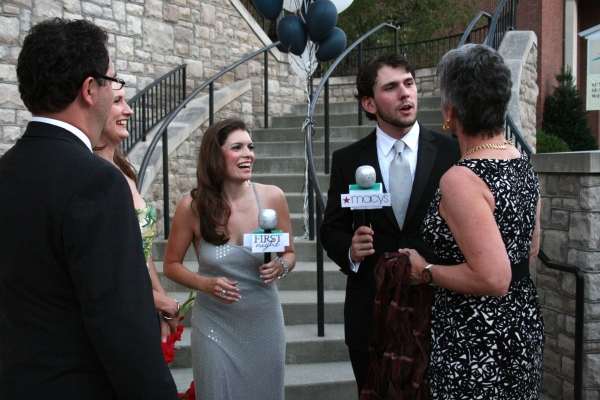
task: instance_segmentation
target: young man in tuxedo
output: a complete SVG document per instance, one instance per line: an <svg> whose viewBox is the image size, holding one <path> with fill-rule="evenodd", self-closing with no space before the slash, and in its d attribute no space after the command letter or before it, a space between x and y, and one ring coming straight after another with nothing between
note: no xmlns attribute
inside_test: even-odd
<svg viewBox="0 0 600 400"><path fill-rule="evenodd" d="M386 53L369 60L360 68L356 78L357 86L356 98L361 102L365 113L369 119L377 121L377 128L363 139L333 153L327 205L321 229L322 243L328 255L348 277L344 310L345 338L360 395L370 364L368 348L373 331L373 314L376 289L374 269L383 252L395 252L401 248L415 248L429 260L434 259L431 249L424 243L420 228L428 208L439 185L440 178L460 157L458 142L450 137L433 132L417 122L417 90L413 68L407 60L397 53ZM387 193L393 185L402 183L406 187L399 192L405 194L405 201L395 201L392 193L392 206L367 211L368 224L363 224L363 212L341 207L340 195L348 192L349 185L356 183L355 170L362 165L370 165L376 170L376 182L382 182ZM403 160L403 174L391 164L396 158L396 148L402 149L399 155Z"/></svg>
<svg viewBox="0 0 600 400"><path fill-rule="evenodd" d="M159 326L154 306L150 280L142 250L141 234L128 185L120 171L92 152L105 124L114 101L113 81L120 86L106 46L108 36L104 30L87 21L70 21L57 18L34 25L25 39L17 64L17 73L22 100L33 116L23 136L0 160L0 347L0 398L5 399L177 399L176 387L161 351Z"/></svg>

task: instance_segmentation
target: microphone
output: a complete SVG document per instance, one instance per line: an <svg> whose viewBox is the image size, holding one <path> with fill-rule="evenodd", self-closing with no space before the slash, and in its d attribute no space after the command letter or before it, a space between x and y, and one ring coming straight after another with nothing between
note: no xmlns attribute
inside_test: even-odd
<svg viewBox="0 0 600 400"><path fill-rule="evenodd" d="M259 212L258 221L259 228L263 229L265 233L271 233L273 229L277 226L277 214L275 210L271 209L264 209ZM271 252L264 252L264 262L265 264L271 261Z"/></svg>
<svg viewBox="0 0 600 400"><path fill-rule="evenodd" d="M365 165L358 167L355 173L355 179L358 186L362 189L369 189L376 184L376 174L375 170L372 166L368 165ZM367 211L363 208L363 226L367 226Z"/></svg>

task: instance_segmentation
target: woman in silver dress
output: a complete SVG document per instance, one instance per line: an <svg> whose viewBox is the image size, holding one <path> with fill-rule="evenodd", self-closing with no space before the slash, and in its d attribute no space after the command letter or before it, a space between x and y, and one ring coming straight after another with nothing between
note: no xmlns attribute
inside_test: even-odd
<svg viewBox="0 0 600 400"><path fill-rule="evenodd" d="M197 172L198 188L181 200L176 210L165 255L164 268L166 276L178 283L197 291L192 320L192 346L194 379L198 399L282 399L284 394L285 337L283 316L275 280L285 276L296 265L288 207L284 194L278 187L249 182L255 158L252 141L244 122L238 119L228 119L208 127L201 141ZM263 253L252 253L250 247L244 247L244 235L258 230L258 217L261 209L274 209L277 214L277 229L289 234L291 243L270 262L264 263ZM192 243L199 262L198 273L188 270L183 264L184 256Z"/></svg>
<svg viewBox="0 0 600 400"><path fill-rule="evenodd" d="M443 262L432 265L414 250L404 249L410 256L413 284L428 283L435 286L435 298L432 310L432 345L428 377L432 399L537 399L541 378L541 365L545 331L536 290L529 274L530 260L537 255L539 244L539 183L528 158L503 138L504 123L512 87L510 71L499 54L488 46L470 44L451 51L442 58L437 68L442 102L442 113L446 119L445 129L449 129L457 135L463 156L459 162L445 173L423 224L424 238Z"/></svg>

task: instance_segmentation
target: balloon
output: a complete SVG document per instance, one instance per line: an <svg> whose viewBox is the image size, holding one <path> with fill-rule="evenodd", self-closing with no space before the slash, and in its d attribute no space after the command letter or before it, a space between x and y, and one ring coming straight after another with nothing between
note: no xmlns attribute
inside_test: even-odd
<svg viewBox="0 0 600 400"><path fill-rule="evenodd" d="M254 6L259 13L264 17L269 20L275 20L281 14L283 6L283 0L253 0Z"/></svg>
<svg viewBox="0 0 600 400"><path fill-rule="evenodd" d="M333 2L329 0L318 0L310 4L306 17L306 26L309 37L314 42L319 42L325 38L331 33L337 22L337 10Z"/></svg>
<svg viewBox="0 0 600 400"><path fill-rule="evenodd" d="M290 12L296 12L300 7L300 6L304 0L284 0L283 3L283 9L284 9Z"/></svg>
<svg viewBox="0 0 600 400"><path fill-rule="evenodd" d="M315 55L318 61L323 62L332 60L336 58L345 50L347 42L347 37L343 30L337 27L335 27L329 36L324 39L318 43L318 48Z"/></svg>
<svg viewBox="0 0 600 400"><path fill-rule="evenodd" d="M308 73L308 75L312 75L316 69L318 63L314 56L314 51L311 56L311 46L307 46L303 53L299 56L291 54L288 54L289 63L291 68L295 74L301 77L306 77Z"/></svg>
<svg viewBox="0 0 600 400"><path fill-rule="evenodd" d="M353 2L353 0L331 0L334 4L336 6L337 12L338 14L342 12L348 8Z"/></svg>
<svg viewBox="0 0 600 400"><path fill-rule="evenodd" d="M300 55L303 53L307 43L307 39L306 26L298 16L294 15L290 15L280 19L277 29L278 37L284 47L291 53L296 55Z"/></svg>

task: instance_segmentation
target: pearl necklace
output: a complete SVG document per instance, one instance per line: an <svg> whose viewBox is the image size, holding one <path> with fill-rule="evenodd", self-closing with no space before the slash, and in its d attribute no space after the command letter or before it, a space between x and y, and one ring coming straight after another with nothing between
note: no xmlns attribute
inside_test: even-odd
<svg viewBox="0 0 600 400"><path fill-rule="evenodd" d="M504 150L506 149L506 145L508 144L512 145L513 144L512 140L505 140L504 142L500 143L485 143L474 147L464 153L459 161L461 161L467 156L479 150L484 149L489 149Z"/></svg>

